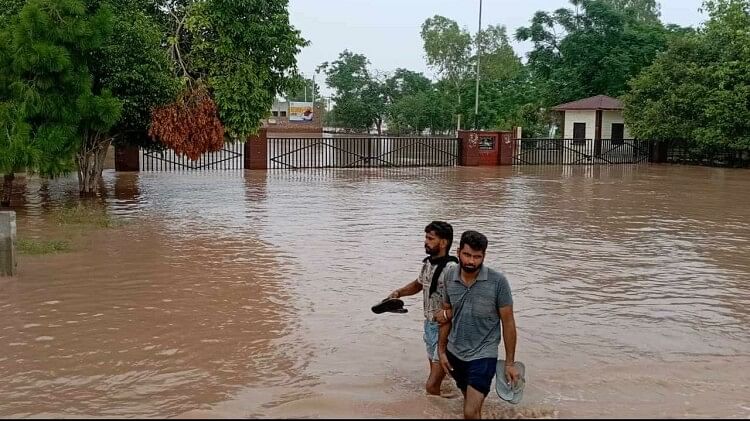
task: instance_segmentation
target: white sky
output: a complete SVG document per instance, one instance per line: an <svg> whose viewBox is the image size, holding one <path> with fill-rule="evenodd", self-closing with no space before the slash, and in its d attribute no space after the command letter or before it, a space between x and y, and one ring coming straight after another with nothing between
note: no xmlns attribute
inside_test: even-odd
<svg viewBox="0 0 750 421"><path fill-rule="evenodd" d="M302 50L298 58L299 70L308 77L312 77L317 66L323 62L335 60L344 49L363 54L370 60L372 69L389 72L399 67L421 72L434 79L434 73L426 66L420 32L424 20L437 14L453 19L472 34L476 33L478 24L479 0L289 0L290 21L311 44ZM531 18L537 10L553 11L570 4L565 0L483 0L482 26L501 24L506 26L516 53L524 57L531 47L531 43L514 41L515 30L522 26L528 26ZM663 22L689 26L698 26L706 17L698 11L703 0L661 0L661 17ZM324 95L331 95L320 74L316 79Z"/></svg>

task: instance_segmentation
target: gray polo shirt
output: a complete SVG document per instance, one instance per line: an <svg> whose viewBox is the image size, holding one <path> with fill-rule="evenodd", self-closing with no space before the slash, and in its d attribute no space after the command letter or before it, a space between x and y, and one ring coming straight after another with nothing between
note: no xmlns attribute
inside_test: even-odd
<svg viewBox="0 0 750 421"><path fill-rule="evenodd" d="M445 283L442 293L444 303L451 305L453 313L452 324L448 339L447 349L458 358L465 361L470 361L482 358L497 358L501 335L501 321L498 313L498 309L505 306L512 305L512 298L509 284L504 275L483 265L473 286L467 287L460 277L460 267L456 266L446 273Z"/></svg>

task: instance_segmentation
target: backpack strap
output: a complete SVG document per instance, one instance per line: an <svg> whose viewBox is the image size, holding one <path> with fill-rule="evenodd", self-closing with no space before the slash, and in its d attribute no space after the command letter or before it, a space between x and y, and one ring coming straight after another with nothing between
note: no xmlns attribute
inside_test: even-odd
<svg viewBox="0 0 750 421"><path fill-rule="evenodd" d="M452 262L459 263L458 259L454 256L447 255L447 256L440 258L433 262L438 264L433 273L429 291L429 296L436 292L439 278L448 262Z"/></svg>

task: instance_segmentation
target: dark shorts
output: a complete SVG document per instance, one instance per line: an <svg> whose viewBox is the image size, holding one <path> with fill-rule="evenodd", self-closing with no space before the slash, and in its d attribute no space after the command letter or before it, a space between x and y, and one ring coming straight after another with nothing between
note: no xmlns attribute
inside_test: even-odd
<svg viewBox="0 0 750 421"><path fill-rule="evenodd" d="M466 362L458 358L446 350L446 354L453 369L451 374L455 381L458 388L466 393L467 386L471 386L486 397L491 389L491 384L496 372L497 358L483 358Z"/></svg>

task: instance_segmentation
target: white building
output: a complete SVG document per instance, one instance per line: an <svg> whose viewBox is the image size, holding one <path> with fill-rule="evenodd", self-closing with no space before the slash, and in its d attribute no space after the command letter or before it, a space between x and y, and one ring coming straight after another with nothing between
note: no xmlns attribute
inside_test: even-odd
<svg viewBox="0 0 750 421"><path fill-rule="evenodd" d="M611 139L615 140L630 139L630 133L625 125L622 112L623 108L622 102L615 98L603 95L599 95L587 98L553 107L552 110L564 112L563 139Z"/></svg>
<svg viewBox="0 0 750 421"><path fill-rule="evenodd" d="M550 109L564 113L564 122L562 130L563 139L519 139L516 158L518 162L529 164L571 164L594 163L626 163L641 162L647 157L648 149L641 141L633 140L623 118L623 104L617 99L603 95L600 95L556 106Z"/></svg>

